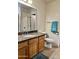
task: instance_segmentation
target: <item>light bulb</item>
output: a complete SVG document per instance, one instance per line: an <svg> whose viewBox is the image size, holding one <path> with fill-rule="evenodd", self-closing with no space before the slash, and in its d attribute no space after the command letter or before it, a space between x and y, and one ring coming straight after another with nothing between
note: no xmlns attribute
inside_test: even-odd
<svg viewBox="0 0 79 59"><path fill-rule="evenodd" d="M22 0L25 1L27 2L27 0Z"/></svg>
<svg viewBox="0 0 79 59"><path fill-rule="evenodd" d="M28 3L32 4L32 0L28 0Z"/></svg>

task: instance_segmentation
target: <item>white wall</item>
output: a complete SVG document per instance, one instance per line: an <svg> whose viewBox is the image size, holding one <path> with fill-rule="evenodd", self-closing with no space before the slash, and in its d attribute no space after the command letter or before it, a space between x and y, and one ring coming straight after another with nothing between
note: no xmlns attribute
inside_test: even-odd
<svg viewBox="0 0 79 59"><path fill-rule="evenodd" d="M46 14L45 15L46 11L46 4L44 0L32 0L32 4L28 6L30 6L35 7L37 10L37 18L38 24L37 22L38 31L45 31L45 24L46 16L45 18ZM20 27L22 28L22 26ZM23 24L24 24L24 23L23 22ZM22 31L23 31L24 30L22 30Z"/></svg>
<svg viewBox="0 0 79 59"><path fill-rule="evenodd" d="M59 40L57 40L59 36L55 34L54 35L51 31L51 21L54 21L55 20L59 22L60 20L60 1L58 0L52 0L46 4L47 8L46 6L46 31L49 35L51 39L52 38L57 42ZM59 28L60 29L58 25L58 30L59 31L60 31Z"/></svg>
<svg viewBox="0 0 79 59"><path fill-rule="evenodd" d="M46 11L46 5L44 4L46 4L44 0L31 0L33 1L32 6L36 7L37 9L37 13L38 25L38 30L41 31L45 31L45 24L46 16L45 18L46 13L45 15Z"/></svg>

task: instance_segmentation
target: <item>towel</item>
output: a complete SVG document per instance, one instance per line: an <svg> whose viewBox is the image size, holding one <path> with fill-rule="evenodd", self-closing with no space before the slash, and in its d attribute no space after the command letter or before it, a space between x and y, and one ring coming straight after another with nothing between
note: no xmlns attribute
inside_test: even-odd
<svg viewBox="0 0 79 59"><path fill-rule="evenodd" d="M58 29L58 21L53 21L51 25L51 32L52 32L56 33Z"/></svg>

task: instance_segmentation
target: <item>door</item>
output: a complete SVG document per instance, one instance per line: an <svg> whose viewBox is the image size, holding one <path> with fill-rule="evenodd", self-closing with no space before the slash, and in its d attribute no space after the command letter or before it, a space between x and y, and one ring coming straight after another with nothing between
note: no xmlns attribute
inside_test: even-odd
<svg viewBox="0 0 79 59"><path fill-rule="evenodd" d="M45 36L40 36L39 39L39 44L38 45L39 49L38 49L40 53L44 48L45 42L45 40L44 42Z"/></svg>
<svg viewBox="0 0 79 59"><path fill-rule="evenodd" d="M29 40L29 54L30 58L31 58L38 53L38 38L34 38L34 39Z"/></svg>
<svg viewBox="0 0 79 59"><path fill-rule="evenodd" d="M18 48L19 48L18 51L18 59L28 59L29 58L28 53L28 46L27 42L21 42L23 43L19 43Z"/></svg>

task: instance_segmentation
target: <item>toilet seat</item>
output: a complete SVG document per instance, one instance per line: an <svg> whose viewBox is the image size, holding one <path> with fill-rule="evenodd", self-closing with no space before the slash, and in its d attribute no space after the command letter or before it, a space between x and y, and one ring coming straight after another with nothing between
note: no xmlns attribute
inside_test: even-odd
<svg viewBox="0 0 79 59"><path fill-rule="evenodd" d="M52 44L54 41L54 40L49 38L45 38L46 44L45 42L45 47L50 48L52 48Z"/></svg>

